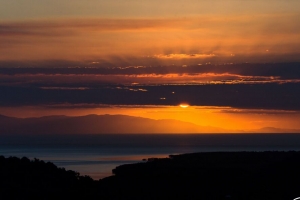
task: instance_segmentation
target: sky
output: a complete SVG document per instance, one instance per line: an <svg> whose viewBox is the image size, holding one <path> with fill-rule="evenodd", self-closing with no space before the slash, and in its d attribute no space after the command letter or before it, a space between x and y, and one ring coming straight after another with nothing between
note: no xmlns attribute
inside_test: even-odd
<svg viewBox="0 0 300 200"><path fill-rule="evenodd" d="M247 0L243 1L231 0L185 0L121 0L89 0L85 1L73 0L16 0L12 1L0 0L0 93L0 114L18 117L32 117L54 115L119 114L157 119L176 119L202 125L238 130L255 129L266 127L273 127L287 129L300 129L299 121L300 117L300 20L300 0ZM180 104L190 105L186 108L180 107Z"/></svg>

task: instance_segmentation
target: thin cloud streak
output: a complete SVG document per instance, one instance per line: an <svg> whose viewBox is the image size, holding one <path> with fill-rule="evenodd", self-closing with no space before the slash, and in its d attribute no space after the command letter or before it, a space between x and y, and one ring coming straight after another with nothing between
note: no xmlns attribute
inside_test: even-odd
<svg viewBox="0 0 300 200"><path fill-rule="evenodd" d="M245 63L235 64L231 63L227 64L214 64L170 65L160 65L159 61L151 60L158 65L154 65L143 65L127 65L130 64L120 58L116 57L117 62L119 62L117 67L108 65L106 66L101 60L84 62L64 61L57 61L53 60L36 62L37 61L29 62L16 62L14 61L0 62L0 74L3 75L128 75L151 74L208 74L212 73L219 74L235 74L243 76L269 76L280 77L283 79L300 79L300 63L253 63ZM145 62L152 61L147 58ZM143 64L137 62L134 64Z"/></svg>
<svg viewBox="0 0 300 200"><path fill-rule="evenodd" d="M186 24L190 24L189 20L175 19L78 19L74 20L70 19L54 20L46 20L40 20L17 22L8 22L0 24L0 35L8 37L19 36L42 36L46 37L57 36L68 36L75 34L79 35L82 33L94 32L111 31L128 31L132 30L134 31L138 30L142 31L149 30L149 31L153 30L154 31L158 29L183 29Z"/></svg>
<svg viewBox="0 0 300 200"><path fill-rule="evenodd" d="M300 80L300 67L299 63L283 63L251 64L226 64L218 65L206 64L202 65L162 66L137 66L115 67L102 67L100 62L49 62L45 61L36 63L0 62L0 66L5 66L0 69L0 76L1 80L0 85L22 85L44 87L72 87L76 88L81 87L86 87L88 88L103 84L140 85L171 84L258 84L275 83L279 84L290 83L298 83Z"/></svg>
<svg viewBox="0 0 300 200"><path fill-rule="evenodd" d="M205 84L258 84L277 83L281 84L288 83L300 83L300 80L296 79L280 79L280 77L268 76L245 76L236 74L222 73L224 74L210 73L202 73L200 74L186 73L180 74L145 74L125 75L119 74L113 75L95 75L89 74L85 75L63 74L47 75L43 74L27 75L0 75L1 80L0 85L7 86L27 85L28 86L40 85L40 89L59 89L63 90L70 89L79 89L77 90L88 89L94 87L100 84L125 85L157 85L161 84L165 85L198 84L202 85ZM76 87L76 85L82 85L81 87ZM89 85L91 87L86 87L83 85ZM70 86L74 84L74 87Z"/></svg>
<svg viewBox="0 0 300 200"><path fill-rule="evenodd" d="M299 115L300 117L300 111L289 110L285 110L263 109L245 109L231 108L227 109L229 108L222 109L224 108L219 108L221 109L215 112L223 113L238 114L248 114L265 115Z"/></svg>

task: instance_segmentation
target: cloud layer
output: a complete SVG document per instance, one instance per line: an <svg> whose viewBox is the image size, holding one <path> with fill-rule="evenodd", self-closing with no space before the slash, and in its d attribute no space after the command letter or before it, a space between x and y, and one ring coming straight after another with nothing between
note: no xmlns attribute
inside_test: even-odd
<svg viewBox="0 0 300 200"><path fill-rule="evenodd" d="M298 13L289 14L258 14L253 16L245 15L221 15L184 18L134 18L130 19L118 18L90 18L68 19L64 18L57 20L52 19L19 21L0 21L0 42L2 47L0 51L0 60L77 60L77 61L98 59L117 64L117 58L131 62L130 58L138 58L145 61L145 58L155 58L162 63L170 63L180 60L191 60L201 62L208 60L215 63L234 62L256 62L299 61L300 26Z"/></svg>
<svg viewBox="0 0 300 200"><path fill-rule="evenodd" d="M2 62L0 70L0 90L1 94L0 101L0 106L9 106L63 104L101 104L124 105L178 105L183 102L200 106L225 106L245 108L282 109L291 110L299 110L300 93L298 89L300 85L300 71L299 63L240 64L212 65L213 64L174 66L138 66L116 67L103 67L100 62L77 62L57 61L55 62Z"/></svg>

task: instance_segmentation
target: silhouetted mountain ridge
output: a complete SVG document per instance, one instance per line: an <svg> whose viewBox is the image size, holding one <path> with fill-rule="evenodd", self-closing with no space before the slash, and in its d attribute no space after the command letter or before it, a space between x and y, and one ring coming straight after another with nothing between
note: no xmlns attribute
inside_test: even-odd
<svg viewBox="0 0 300 200"><path fill-rule="evenodd" d="M273 127L262 127L264 128L250 130L249 132L258 133L284 133L282 132L287 133L300 133L300 130L296 129L284 129Z"/></svg>
<svg viewBox="0 0 300 200"><path fill-rule="evenodd" d="M244 130L231 130L208 126L201 126L188 122L170 119L164 119L156 120L147 118L122 115L96 115L79 116L63 116L65 115L48 116L29 118L22 118L8 117L0 114L0 134L93 134L116 133L195 133L241 133L245 132L254 133L278 133L283 132L300 133L300 130L288 129L287 130L270 127L260 129L243 131Z"/></svg>
<svg viewBox="0 0 300 200"><path fill-rule="evenodd" d="M11 134L16 133L25 134L88 134L111 133L192 133L223 132L227 132L223 129L211 127L198 126L192 123L169 119L155 120L146 118L121 115L88 115L84 116L77 116L73 117L65 116L48 116L36 118L18 118L6 117L4 116L0 118L0 132L3 134Z"/></svg>

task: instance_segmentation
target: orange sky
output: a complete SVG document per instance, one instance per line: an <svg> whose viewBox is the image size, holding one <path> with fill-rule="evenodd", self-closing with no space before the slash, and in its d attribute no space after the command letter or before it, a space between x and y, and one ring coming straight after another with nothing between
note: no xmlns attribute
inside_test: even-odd
<svg viewBox="0 0 300 200"><path fill-rule="evenodd" d="M74 108L72 104L68 109L65 104L60 107L40 107L36 106L32 107L0 107L0 113L5 115L19 117L38 117L48 115L58 115L79 116L93 114L101 115L106 114L116 115L117 114L141 117L153 119L174 119L192 123L203 126L209 126L232 130L242 130L246 131L252 129L257 129L265 127L274 127L286 129L300 129L299 120L300 112L296 111L273 110L253 109L239 109L228 107L211 107L191 106L184 108L177 106L118 106L98 105L98 109L94 107L90 108L81 108L82 105L78 105L80 108Z"/></svg>
<svg viewBox="0 0 300 200"><path fill-rule="evenodd" d="M111 63L117 58L127 59L130 63L130 57L154 57L160 59L162 64L175 62L179 59L196 59L200 61L212 59L220 63L228 61L237 62L247 59L253 61L259 61L263 55L266 61L280 61L288 56L289 60L299 61L299 55L300 35L299 13L272 13L270 14L242 15L212 15L183 18L159 18L103 19L99 18L67 19L42 19L15 21L1 21L0 25L5 28L0 29L0 43L4 47L0 49L0 60L51 60L55 59L74 60L94 60L101 59ZM193 57L187 56L194 53Z"/></svg>
<svg viewBox="0 0 300 200"><path fill-rule="evenodd" d="M258 1L216 0L127 0L90 0L86 1L76 0L0 0L0 91L4 94L0 98L0 114L21 117L52 115L121 114L145 117L153 119L176 119L206 126L212 126L230 129L253 129L265 127L292 128L300 129L299 120L299 106L298 101L300 94L295 88L299 88L300 78L299 72L300 54L300 0L262 0ZM193 106L182 108L176 104L187 99L193 101ZM178 87L178 95L173 95L173 87L159 87L179 84L183 87ZM199 107L202 105L211 105L216 107ZM147 85L156 87L145 89ZM215 84L221 87L209 87Z"/></svg>

